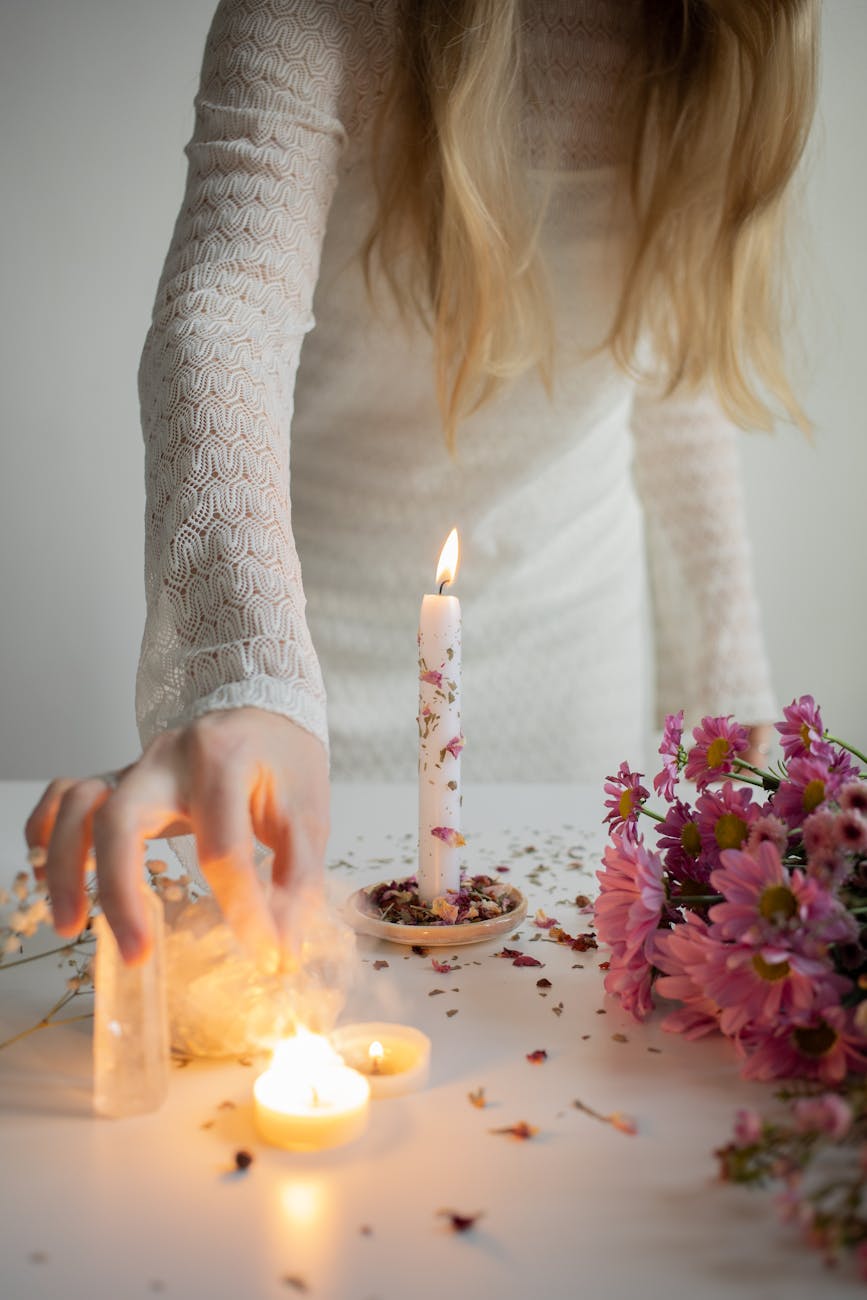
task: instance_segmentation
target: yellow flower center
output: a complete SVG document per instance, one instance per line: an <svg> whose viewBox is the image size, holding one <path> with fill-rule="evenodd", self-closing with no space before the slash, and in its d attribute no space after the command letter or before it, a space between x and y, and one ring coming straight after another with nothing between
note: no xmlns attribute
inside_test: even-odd
<svg viewBox="0 0 867 1300"><path fill-rule="evenodd" d="M633 814L633 793L631 789L625 789L620 797L619 806L620 815L623 819L627 819Z"/></svg>
<svg viewBox="0 0 867 1300"><path fill-rule="evenodd" d="M825 796L825 782L819 778L815 778L806 785L803 795L803 808L806 813L810 813L816 809L824 800Z"/></svg>
<svg viewBox="0 0 867 1300"><path fill-rule="evenodd" d="M734 813L725 813L715 823L714 833L717 844L721 850L740 848L748 836L749 830L747 824Z"/></svg>
<svg viewBox="0 0 867 1300"><path fill-rule="evenodd" d="M797 912L797 900L791 890L782 885L775 885L767 888L763 891L759 901L759 911L762 917L770 921L782 921L787 920L795 916Z"/></svg>
<svg viewBox="0 0 867 1300"><path fill-rule="evenodd" d="M693 822L687 822L682 828L680 837L683 850L690 856L694 858L698 858L701 848L701 840L697 824Z"/></svg>
<svg viewBox="0 0 867 1300"><path fill-rule="evenodd" d="M801 724L800 732L800 736L805 748L810 749L811 742L810 729L809 725L805 722Z"/></svg>
<svg viewBox="0 0 867 1300"><path fill-rule="evenodd" d="M770 982L774 982L785 978L790 973L790 964L786 961L772 963L766 962L758 952L752 959L752 965L757 974L763 979Z"/></svg>
<svg viewBox="0 0 867 1300"><path fill-rule="evenodd" d="M823 1020L818 1026L810 1028L804 1027L795 1029L793 1036L796 1045L801 1052L812 1057L819 1057L828 1053L834 1046L838 1038L836 1031Z"/></svg>
<svg viewBox="0 0 867 1300"><path fill-rule="evenodd" d="M707 752L707 764L708 768L713 768L722 765L726 759L730 751L729 740L725 737L717 737L709 746Z"/></svg>

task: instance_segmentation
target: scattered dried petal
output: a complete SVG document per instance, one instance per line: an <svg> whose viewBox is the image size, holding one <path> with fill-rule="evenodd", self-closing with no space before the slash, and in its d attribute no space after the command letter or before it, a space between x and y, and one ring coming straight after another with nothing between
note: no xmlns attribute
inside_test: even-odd
<svg viewBox="0 0 867 1300"><path fill-rule="evenodd" d="M538 1049L526 1054L527 1061L534 1064L540 1064L544 1062L548 1059L548 1052L544 1049Z"/></svg>
<svg viewBox="0 0 867 1300"><path fill-rule="evenodd" d="M234 1156L236 1168L240 1171L246 1171L252 1164L254 1160L254 1156L249 1151L241 1149L237 1151Z"/></svg>
<svg viewBox="0 0 867 1300"><path fill-rule="evenodd" d="M377 971L389 967L389 962L384 959L378 959L373 962L373 969Z"/></svg>
<svg viewBox="0 0 867 1300"><path fill-rule="evenodd" d="M583 1113L601 1122L609 1124L618 1131L628 1135L635 1135L637 1131L637 1126L634 1120L630 1116L618 1111L605 1115L589 1106L579 1100L573 1100L573 1106Z"/></svg>
<svg viewBox="0 0 867 1300"><path fill-rule="evenodd" d="M617 1032L611 1035L612 1040L619 1043L626 1043L629 1041L627 1036L621 1032Z"/></svg>
<svg viewBox="0 0 867 1300"><path fill-rule="evenodd" d="M439 988L433 988L428 993L428 997L432 996L443 995L446 990Z"/></svg>
<svg viewBox="0 0 867 1300"><path fill-rule="evenodd" d="M439 962L436 958L432 958L432 966L435 971L439 973L449 973L452 969L451 963L445 962Z"/></svg>
<svg viewBox="0 0 867 1300"><path fill-rule="evenodd" d="M555 918L547 916L543 909L539 908L536 912L534 919L534 924L541 929L549 930L553 927L557 926L558 922Z"/></svg>
<svg viewBox="0 0 867 1300"><path fill-rule="evenodd" d="M512 960L513 966L520 967L542 967L544 963L532 956L524 954L520 954Z"/></svg>
<svg viewBox="0 0 867 1300"><path fill-rule="evenodd" d="M453 1008L446 1011L446 1016L450 1018L458 1014L458 1008Z"/></svg>
<svg viewBox="0 0 867 1300"><path fill-rule="evenodd" d="M484 1088L482 1087L468 1093L468 1099L473 1106L480 1109L487 1105Z"/></svg>
<svg viewBox="0 0 867 1300"><path fill-rule="evenodd" d="M549 989L553 986L552 985L551 981L545 977L542 977L536 981L536 988Z"/></svg>
<svg viewBox="0 0 867 1300"><path fill-rule="evenodd" d="M531 1125L524 1121L512 1125L500 1128L490 1129L489 1132L495 1135L506 1135L511 1136L518 1140L527 1140L537 1135L539 1131L537 1127Z"/></svg>
<svg viewBox="0 0 867 1300"><path fill-rule="evenodd" d="M441 1210L437 1212L438 1216L446 1218L450 1221L450 1226L454 1232L463 1233L472 1229L480 1217L482 1217L482 1212L477 1212L471 1215L466 1215L450 1210Z"/></svg>
<svg viewBox="0 0 867 1300"><path fill-rule="evenodd" d="M299 1293L306 1293L310 1290L304 1279L297 1275L285 1275L281 1280L282 1284L287 1287L294 1290Z"/></svg>
<svg viewBox="0 0 867 1300"><path fill-rule="evenodd" d="M360 1235L367 1237L373 1236L373 1228L368 1224L362 1224L359 1230Z"/></svg>

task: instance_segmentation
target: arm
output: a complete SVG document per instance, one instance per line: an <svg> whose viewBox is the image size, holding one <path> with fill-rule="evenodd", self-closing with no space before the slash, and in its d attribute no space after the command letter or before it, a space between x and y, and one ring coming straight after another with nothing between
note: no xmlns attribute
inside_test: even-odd
<svg viewBox="0 0 867 1300"><path fill-rule="evenodd" d="M732 713L745 724L762 724L777 715L753 581L737 444L738 431L707 394L676 395L663 401L641 388L635 396L632 421L635 438L635 479L645 509L656 639L657 721L683 707L688 717Z"/></svg>
<svg viewBox="0 0 867 1300"><path fill-rule="evenodd" d="M338 5L322 0L222 0L206 44L184 200L160 282L139 376L146 459L146 622L137 677L136 710L143 745L160 731L217 709L254 705L290 718L328 745L324 687L305 619L301 573L291 530L289 444L294 381L304 334L313 326L311 306L325 224L345 135L336 112L343 85L345 28Z"/></svg>

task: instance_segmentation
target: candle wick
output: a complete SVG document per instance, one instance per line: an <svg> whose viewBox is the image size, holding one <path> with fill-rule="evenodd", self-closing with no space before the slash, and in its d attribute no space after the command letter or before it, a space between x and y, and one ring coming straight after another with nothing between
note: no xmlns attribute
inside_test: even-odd
<svg viewBox="0 0 867 1300"><path fill-rule="evenodd" d="M449 580L445 578L440 584L438 594L441 596L443 593L443 589L447 584Z"/></svg>
<svg viewBox="0 0 867 1300"><path fill-rule="evenodd" d="M315 1087L311 1086L312 1101L312 1105L315 1109L320 1106L320 1100L318 1092Z"/></svg>
<svg viewBox="0 0 867 1300"><path fill-rule="evenodd" d="M380 1064L379 1059L376 1055L372 1059L372 1074L380 1074Z"/></svg>

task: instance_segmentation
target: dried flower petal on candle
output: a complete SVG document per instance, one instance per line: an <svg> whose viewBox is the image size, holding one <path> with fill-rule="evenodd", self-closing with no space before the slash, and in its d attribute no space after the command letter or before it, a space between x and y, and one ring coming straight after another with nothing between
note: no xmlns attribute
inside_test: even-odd
<svg viewBox="0 0 867 1300"><path fill-rule="evenodd" d="M436 670L421 671L419 681L433 685L439 689L442 685L443 676L441 671Z"/></svg>
<svg viewBox="0 0 867 1300"><path fill-rule="evenodd" d="M450 1221L451 1228L454 1232L463 1233L472 1229L480 1217L482 1217L482 1212L477 1212L471 1215L464 1215L451 1210L439 1210L438 1216L446 1218Z"/></svg>
<svg viewBox="0 0 867 1300"><path fill-rule="evenodd" d="M548 1059L548 1052L544 1049L538 1049L526 1054L527 1061L533 1064L540 1064L544 1062Z"/></svg>
<svg viewBox="0 0 867 1300"><path fill-rule="evenodd" d="M508 1126L489 1130L490 1134L511 1136L518 1140L528 1140L537 1135L540 1130L536 1127L531 1125L524 1121Z"/></svg>
<svg viewBox="0 0 867 1300"><path fill-rule="evenodd" d="M446 752L456 759L465 746L465 738L461 734L452 738L443 748L440 752L440 762L444 762Z"/></svg>
<svg viewBox="0 0 867 1300"><path fill-rule="evenodd" d="M485 1088L481 1087L468 1093L468 1099L473 1106L480 1109L486 1107L487 1103L485 1093Z"/></svg>
<svg viewBox="0 0 867 1300"><path fill-rule="evenodd" d="M466 845L466 840L460 832L452 828L441 826L431 828L431 835L439 839L451 847L460 847Z"/></svg>
<svg viewBox="0 0 867 1300"><path fill-rule="evenodd" d="M448 962L439 962L436 958L432 958L432 968L438 973L448 973L452 971L452 965Z"/></svg>

